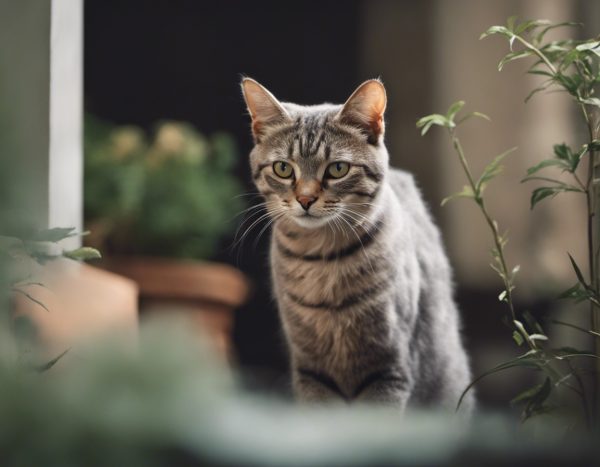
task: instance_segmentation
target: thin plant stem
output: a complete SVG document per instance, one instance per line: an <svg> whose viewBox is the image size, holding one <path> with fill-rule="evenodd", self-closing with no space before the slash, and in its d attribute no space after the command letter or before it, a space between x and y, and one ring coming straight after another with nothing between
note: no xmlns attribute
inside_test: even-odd
<svg viewBox="0 0 600 467"><path fill-rule="evenodd" d="M479 192L461 144L455 133L455 128L449 128L448 130L452 139L452 143L471 188L474 194L475 200L479 207L491 231L500 266L500 275L504 285L506 294L505 300L509 309L512 320L511 325L512 329L520 335L532 351L540 351L540 348L523 327L518 325L517 317L513 301L513 296L512 291L513 287L511 273L508 268L504 252L504 243L502 237L499 232L497 223L493 220L488 211L483 198ZM552 365L551 361L547 360L543 366L546 373L553 381L560 381L563 377L562 373ZM568 385L569 389L573 390L576 389ZM575 390L581 398L582 396L579 392Z"/></svg>
<svg viewBox="0 0 600 467"><path fill-rule="evenodd" d="M558 72L557 70L548 58L536 47L520 36L515 34L513 37L524 45L528 49L534 53L544 62L551 72L553 74L557 74Z"/></svg>
<svg viewBox="0 0 600 467"><path fill-rule="evenodd" d="M469 167L460 141L456 135L454 129L450 129L453 146L459 157L459 159L474 195L476 203L478 204L483 215L492 233L494 244L497 251L502 273L501 277L503 281L506 293L506 301L508 305L513 322L517 320L512 297L512 285L509 278L510 274L505 259L503 242L496 223L489 214L484 200L478 192L477 187ZM537 349L535 342L530 339L528 335L523 335L522 331L515 327L515 329L533 349Z"/></svg>

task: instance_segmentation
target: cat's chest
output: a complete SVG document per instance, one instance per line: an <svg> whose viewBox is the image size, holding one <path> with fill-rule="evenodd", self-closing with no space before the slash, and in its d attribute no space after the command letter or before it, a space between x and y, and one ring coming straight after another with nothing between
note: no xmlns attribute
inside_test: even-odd
<svg viewBox="0 0 600 467"><path fill-rule="evenodd" d="M302 302L311 305L321 304L325 307L340 309L356 294L379 283L383 278L378 277L376 271L381 268L381 264L375 264L367 258L358 257L343 261L291 261L279 258L273 262L273 277L278 296L289 295L300 298Z"/></svg>
<svg viewBox="0 0 600 467"><path fill-rule="evenodd" d="M305 303L330 305L335 308L343 306L353 295L382 281L390 282L393 274L386 251L386 244L380 241L372 241L368 244L357 241L357 245L350 243L316 248L312 245L318 242L295 242L281 236L273 238L271 252L272 277L278 298L287 293L302 298Z"/></svg>

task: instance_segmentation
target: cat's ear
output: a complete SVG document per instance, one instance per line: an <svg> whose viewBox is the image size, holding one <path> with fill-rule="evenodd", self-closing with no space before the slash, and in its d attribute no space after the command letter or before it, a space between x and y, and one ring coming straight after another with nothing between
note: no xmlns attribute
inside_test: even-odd
<svg viewBox="0 0 600 467"><path fill-rule="evenodd" d="M264 133L265 128L271 125L284 122L290 118L285 110L278 101L267 89L251 78L243 78L241 85L244 98L252 120L252 132L256 142L260 142L260 138Z"/></svg>
<svg viewBox="0 0 600 467"><path fill-rule="evenodd" d="M344 105L337 118L342 122L358 127L368 136L369 143L374 144L378 141L380 136L384 134L384 121L383 116L385 111L387 100L385 88L379 80L373 79L362 83L354 92Z"/></svg>

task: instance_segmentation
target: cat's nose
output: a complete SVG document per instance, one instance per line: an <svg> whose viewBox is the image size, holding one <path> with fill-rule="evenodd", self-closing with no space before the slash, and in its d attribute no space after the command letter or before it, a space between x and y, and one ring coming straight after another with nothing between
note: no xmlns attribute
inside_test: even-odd
<svg viewBox="0 0 600 467"><path fill-rule="evenodd" d="M308 211L308 210L313 203L317 200L317 197L311 196L297 196L296 198L297 200L303 208L304 210Z"/></svg>

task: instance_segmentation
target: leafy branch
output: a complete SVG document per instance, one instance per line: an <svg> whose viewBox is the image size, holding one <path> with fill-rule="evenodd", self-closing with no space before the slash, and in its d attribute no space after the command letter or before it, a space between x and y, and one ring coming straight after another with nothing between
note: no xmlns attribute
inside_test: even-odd
<svg viewBox="0 0 600 467"><path fill-rule="evenodd" d="M568 381L572 372L566 374L562 371L557 362L594 354L570 349L546 349L543 344L549 340L541 327L529 313L517 313L513 300L513 294L515 277L519 270L519 266L509 267L505 255L505 249L508 239L506 235L501 234L498 224L490 214L483 195L486 185L503 171L501 163L506 156L515 150L515 147L495 157L485 168L478 178L473 175L463 148L456 132L457 127L468 118L475 116L487 118L483 114L472 112L462 119L456 120L457 115L464 106L464 102L460 101L453 104L445 115L437 114L426 116L418 120L417 125L423 135L427 133L432 126L440 126L447 130L453 147L468 183L461 191L444 199L442 205L454 198L463 198L472 199L477 205L490 231L494 246L491 251L492 261L490 265L501 279L504 287L498 298L507 305L510 319L509 324L513 332L513 338L518 346L526 344L528 348L527 352L509 361L502 363L480 375L467 386L460 397L457 408L459 408L467 392L479 381L485 377L498 372L517 367L529 367L547 374L544 382L529 389L513 399L513 403L523 403L523 419L552 410L552 406L547 405L546 401L556 388L563 386L572 391L581 398L585 414L587 414L587 399L583 385L572 386Z"/></svg>
<svg viewBox="0 0 600 467"><path fill-rule="evenodd" d="M600 80L600 36L580 41L570 39L548 41L544 38L548 31L560 27L578 25L574 23L563 23L553 24L546 20L530 20L519 23L516 17L510 17L505 26L493 26L481 35L481 39L494 35L500 35L508 38L510 52L502 58L498 66L499 71L509 62L526 58L534 59L527 72L531 74L545 77L545 81L527 96L526 102L537 93L553 87L569 95L579 110L587 128L589 140L575 151L564 143L554 146L554 157L542 161L529 169L523 181L538 180L552 183L535 189L531 197L531 209L540 201L563 192L578 192L585 195L587 211L587 236L589 281L585 280L577 264L569 254L570 260L578 279L578 283L562 294L560 298L573 298L576 302L588 300L590 308L591 333L600 333L600 247L597 243L600 232L596 231L594 224L600 216L600 169L597 152L600 148L600 99L596 97ZM600 363L595 370L597 374L593 387L593 417L595 426L600 424ZM568 184L552 178L535 175L539 170L554 168L570 174L576 185ZM587 155L588 161L587 176L582 179L577 173L580 163ZM596 355L600 355L600 343L595 341ZM522 49L514 50L515 42L521 44Z"/></svg>
<svg viewBox="0 0 600 467"><path fill-rule="evenodd" d="M503 168L501 164L502 160L517 148L512 148L496 156L477 179L473 176L460 141L456 133L457 126L471 116L477 116L489 120L489 117L477 112L472 112L458 122L454 121L456 115L464 106L464 101L460 101L453 104L445 115L436 114L423 117L417 123L417 127L422 129L422 135L426 134L433 124L447 129L454 149L467 179L468 185L464 186L462 191L449 196L442 201L442 205L455 198L470 198L477 204L491 232L494 245L492 252L492 261L491 266L503 280L504 288L498 299L507 303L510 313L510 317L514 324L517 320L512 297L514 287L514 278L519 270L519 265L509 269L504 252L508 239L500 233L497 222L490 215L483 196L484 189L490 181L502 172ZM532 351L538 348L521 326L514 325L514 330L526 341L531 343Z"/></svg>

